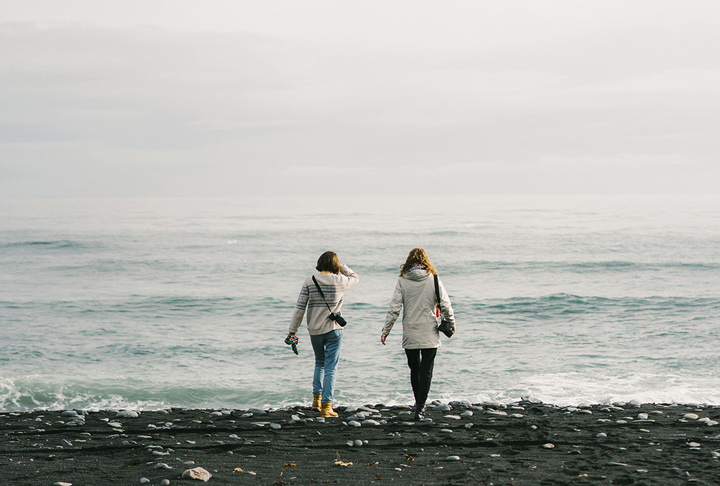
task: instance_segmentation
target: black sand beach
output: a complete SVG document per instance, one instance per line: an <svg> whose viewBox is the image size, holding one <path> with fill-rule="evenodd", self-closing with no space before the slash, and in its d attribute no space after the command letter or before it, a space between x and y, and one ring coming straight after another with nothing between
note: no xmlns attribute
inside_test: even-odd
<svg viewBox="0 0 720 486"><path fill-rule="evenodd" d="M181 478L185 470L201 467L213 474L207 484L309 485L324 484L453 485L651 485L720 484L720 427L720 408L649 404L562 408L527 401L511 405L451 403L451 410L429 409L426 415L433 422L413 422L409 407L368 406L349 410L338 408L341 417L320 422L318 413L305 408L262 411L174 410L141 412L137 418L113 411L83 413L44 411L25 413L0 413L0 484L51 486L61 482L75 486L115 484L204 484L198 480Z"/></svg>

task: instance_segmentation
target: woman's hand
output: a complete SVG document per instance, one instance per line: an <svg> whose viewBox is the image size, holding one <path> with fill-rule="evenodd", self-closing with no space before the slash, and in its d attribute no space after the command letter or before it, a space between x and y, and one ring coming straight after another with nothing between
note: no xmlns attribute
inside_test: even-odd
<svg viewBox="0 0 720 486"><path fill-rule="evenodd" d="M380 340L383 345L387 344L386 343L387 334L381 334Z"/></svg>

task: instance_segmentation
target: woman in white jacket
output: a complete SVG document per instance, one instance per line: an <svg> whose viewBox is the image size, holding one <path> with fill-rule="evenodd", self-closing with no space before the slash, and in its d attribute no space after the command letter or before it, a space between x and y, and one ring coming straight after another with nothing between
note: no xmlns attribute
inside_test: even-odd
<svg viewBox="0 0 720 486"><path fill-rule="evenodd" d="M415 399L414 411L416 420L421 419L429 392L437 348L441 346L437 320L437 306L454 331L455 327L454 313L447 292L438 277L440 303L437 302L434 279L437 273L423 247L411 250L401 270L380 339L383 345L402 309L403 338L402 343L411 373L411 383Z"/></svg>

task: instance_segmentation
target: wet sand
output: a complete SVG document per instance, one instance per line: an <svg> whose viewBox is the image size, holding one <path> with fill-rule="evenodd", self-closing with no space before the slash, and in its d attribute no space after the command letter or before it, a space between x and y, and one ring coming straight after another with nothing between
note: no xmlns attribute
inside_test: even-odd
<svg viewBox="0 0 720 486"><path fill-rule="evenodd" d="M369 484L406 485L651 485L720 484L720 424L720 408L653 404L561 408L546 404L523 402L510 405L451 403L451 410L427 410L428 422L413 422L409 407L388 407L373 404L359 409L337 409L341 417L320 422L318 413L306 408L274 410L188 410L146 411L132 418L116 411L84 412L40 411L25 413L0 412L0 485L52 485L65 482L74 486L116 484L203 484L200 480L182 479L183 470L200 467L213 474L207 484L224 485L252 484L265 485Z"/></svg>

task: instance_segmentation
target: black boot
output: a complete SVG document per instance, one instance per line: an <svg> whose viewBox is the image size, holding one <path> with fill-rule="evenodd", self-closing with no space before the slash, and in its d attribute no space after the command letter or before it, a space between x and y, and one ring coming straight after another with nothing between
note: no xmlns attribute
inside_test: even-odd
<svg viewBox="0 0 720 486"><path fill-rule="evenodd" d="M414 420L418 421L423 419L424 417L423 413L424 414L426 407L425 408L425 403L418 403L416 402L414 406Z"/></svg>

